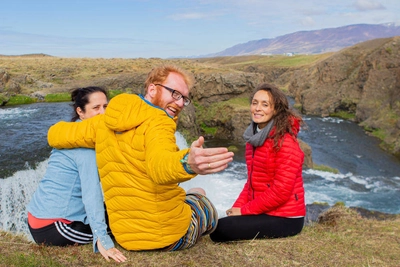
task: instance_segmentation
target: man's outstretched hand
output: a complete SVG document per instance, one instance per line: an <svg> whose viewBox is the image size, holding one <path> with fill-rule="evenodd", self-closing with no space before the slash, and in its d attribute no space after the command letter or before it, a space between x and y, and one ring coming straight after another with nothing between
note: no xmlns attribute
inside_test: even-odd
<svg viewBox="0 0 400 267"><path fill-rule="evenodd" d="M188 163L193 171L199 174L209 174L218 172L223 170L228 167L228 163L233 161L234 152L229 152L227 148L223 147L209 148L203 148L204 141L204 137L200 136L198 139L191 144L190 150L188 158Z"/></svg>

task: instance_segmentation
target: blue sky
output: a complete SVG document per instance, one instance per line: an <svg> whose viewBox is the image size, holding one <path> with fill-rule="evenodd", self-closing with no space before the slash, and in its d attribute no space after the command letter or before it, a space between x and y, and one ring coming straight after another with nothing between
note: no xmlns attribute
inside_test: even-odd
<svg viewBox="0 0 400 267"><path fill-rule="evenodd" d="M0 3L0 55L16 55L34 53L42 53L62 57L144 58L157 57L161 58L203 55L219 52L232 46L249 41L275 37L295 32L337 27L359 23L375 24L393 22L400 26L400 0L282 0L138 0L11 0Z"/></svg>

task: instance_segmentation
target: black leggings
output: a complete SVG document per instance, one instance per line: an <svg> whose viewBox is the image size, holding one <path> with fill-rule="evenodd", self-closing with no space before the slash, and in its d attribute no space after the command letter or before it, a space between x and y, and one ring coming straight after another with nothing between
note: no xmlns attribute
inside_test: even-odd
<svg viewBox="0 0 400 267"><path fill-rule="evenodd" d="M265 238L276 238L293 236L301 232L304 225L304 217L298 218L289 218L266 215L265 213L260 215L230 216L219 219L217 228L214 232L210 234L210 238L215 242L223 242L239 240L248 240L256 238L258 239Z"/></svg>
<svg viewBox="0 0 400 267"><path fill-rule="evenodd" d="M91 229L89 225L86 225L81 222L77 221L67 224L58 221L46 226L38 229L34 229L28 224L31 234L34 240L38 244L43 244L51 246L64 246L78 244L87 244L93 242L93 237Z"/></svg>

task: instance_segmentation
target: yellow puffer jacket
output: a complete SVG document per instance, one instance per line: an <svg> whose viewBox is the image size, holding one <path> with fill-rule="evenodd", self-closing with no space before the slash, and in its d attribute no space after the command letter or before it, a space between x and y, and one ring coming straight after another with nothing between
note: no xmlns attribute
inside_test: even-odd
<svg viewBox="0 0 400 267"><path fill-rule="evenodd" d="M49 145L56 148L95 147L98 167L111 229L118 243L127 250L149 250L163 248L173 243L182 237L188 229L191 217L191 208L184 202L186 193L178 184L195 177L185 171L180 161L189 149L179 150L175 141L176 122L163 111L137 95L121 94L111 100L104 115L99 115L81 122L68 123L60 122L51 127L48 134Z"/></svg>

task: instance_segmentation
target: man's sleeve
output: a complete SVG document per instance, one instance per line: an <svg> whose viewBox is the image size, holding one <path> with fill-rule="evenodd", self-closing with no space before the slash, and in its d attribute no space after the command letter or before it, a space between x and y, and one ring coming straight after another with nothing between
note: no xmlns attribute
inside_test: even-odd
<svg viewBox="0 0 400 267"><path fill-rule="evenodd" d="M50 146L58 149L83 147L86 148L94 148L95 146L96 134L99 123L104 119L104 115L98 115L80 122L59 122L49 128L48 135L48 142Z"/></svg>
<svg viewBox="0 0 400 267"><path fill-rule="evenodd" d="M188 149L179 150L178 146L176 144L175 134L176 124L171 118L164 119L159 116L152 120L152 125L148 130L145 137L146 159L146 171L155 184L170 184L183 182L191 179L197 175L195 174L189 174L184 168L180 160L188 153Z"/></svg>

